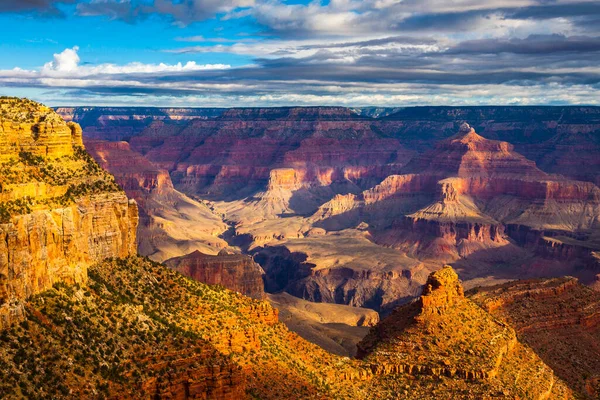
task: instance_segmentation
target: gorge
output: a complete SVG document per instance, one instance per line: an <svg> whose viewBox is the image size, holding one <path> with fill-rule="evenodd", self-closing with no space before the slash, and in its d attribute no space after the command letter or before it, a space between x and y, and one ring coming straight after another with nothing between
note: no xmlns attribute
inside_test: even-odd
<svg viewBox="0 0 600 400"><path fill-rule="evenodd" d="M599 190L593 177L582 181L539 168L506 141L484 137L464 121L451 122L442 139L429 141L393 139L372 127L383 122L340 108L226 110L215 116L206 111L171 111L175 115L199 118L149 118L121 137L111 120L124 127L128 118L99 117L91 138L74 122L66 122L49 108L27 100L2 97L0 125L1 166L0 275L0 394L6 398L47 398L298 399L463 398L548 399L597 398L600 387L597 306ZM72 113L88 123L108 109L92 110L93 119L80 110ZM382 119L399 122L392 114Z"/></svg>

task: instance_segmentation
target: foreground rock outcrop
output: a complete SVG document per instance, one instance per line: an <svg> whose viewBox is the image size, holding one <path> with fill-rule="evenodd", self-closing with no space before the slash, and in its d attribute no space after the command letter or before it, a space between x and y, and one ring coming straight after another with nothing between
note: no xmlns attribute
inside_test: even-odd
<svg viewBox="0 0 600 400"><path fill-rule="evenodd" d="M90 268L88 286L59 284L25 303L25 321L19 325L0 330L0 398L45 397L61 399L74 398L106 398L125 399L140 398L207 399L234 400L252 398L276 399L281 398L350 397L353 384L344 388L340 376L358 374L355 363L331 355L291 333L277 319L277 312L265 302L251 299L216 286L208 286L189 279L163 266L138 257L101 262ZM361 397L367 393L356 387Z"/></svg>
<svg viewBox="0 0 600 400"><path fill-rule="evenodd" d="M517 398L540 399L572 398L572 394L565 384L556 377L551 369L528 347L520 343L513 328L496 319L465 297L457 275L451 267L447 266L430 275L420 298L411 304L400 307L375 327L358 346L358 357L370 366L375 375L392 377L406 374L416 376L432 376L437 378L440 386L465 387L464 398L487 398L486 391L497 391L503 395ZM410 393L411 399L416 394Z"/></svg>
<svg viewBox="0 0 600 400"><path fill-rule="evenodd" d="M413 399L461 398L466 399L496 398L559 399L573 398L571 392L529 348L519 343L512 328L496 319L464 297L455 273L448 267L432 275L419 302L399 308L394 314L377 325L361 345L363 361L332 355L292 333L278 320L277 313L268 303L243 296L217 286L209 286L189 279L166 267L138 257L108 260L90 267L88 286L60 284L30 299L24 304L25 320L20 324L0 330L0 395L4 398L49 397L58 399L100 397L122 399L133 398L278 399L282 398L303 399L321 398L360 399L402 398Z"/></svg>
<svg viewBox="0 0 600 400"><path fill-rule="evenodd" d="M0 328L19 319L23 314L22 301L30 296L51 288L54 283L86 283L88 265L110 257L124 257L136 253L136 231L138 220L137 206L134 200L129 200L113 179L90 158L83 147L80 127L74 123L66 123L50 109L28 100L5 98L0 100L0 172Z"/></svg>

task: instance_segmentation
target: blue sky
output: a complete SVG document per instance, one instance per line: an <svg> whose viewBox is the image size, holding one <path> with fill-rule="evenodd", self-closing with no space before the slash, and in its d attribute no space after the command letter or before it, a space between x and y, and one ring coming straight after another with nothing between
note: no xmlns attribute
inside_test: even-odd
<svg viewBox="0 0 600 400"><path fill-rule="evenodd" d="M600 3L596 1L550 0L401 0L341 0L321 1L245 0L4 0L0 6L0 94L26 96L53 105L270 106L320 104L353 106L376 105L386 106L460 104L600 104Z"/></svg>

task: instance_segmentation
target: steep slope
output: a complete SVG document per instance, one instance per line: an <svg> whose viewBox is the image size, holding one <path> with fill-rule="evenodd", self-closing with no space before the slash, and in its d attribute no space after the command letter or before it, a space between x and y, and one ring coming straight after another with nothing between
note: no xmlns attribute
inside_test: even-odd
<svg viewBox="0 0 600 400"><path fill-rule="evenodd" d="M463 398L490 398L495 396L534 399L548 399L571 398L572 394L563 382L554 376L553 371L528 347L518 342L515 331L508 325L494 318L465 297L457 275L451 267L447 266L430 275L421 297L413 303L400 307L375 327L359 345L358 356L368 364L376 375L390 378L402 374L408 374L417 377L415 386L404 392L407 398L435 398L435 389L443 397L441 388L451 388ZM402 388L393 379L382 379L381 385ZM434 377L433 381L425 377Z"/></svg>
<svg viewBox="0 0 600 400"><path fill-rule="evenodd" d="M138 227L138 252L157 261L163 261L169 258L185 255L197 250L214 254L228 245L219 236L229 228L219 217L214 214L206 204L194 200L174 189L168 172L157 168L140 154L131 150L128 142L109 142L86 139L86 148L98 163L110 172L129 197L135 199L138 204L140 213L140 223Z"/></svg>
<svg viewBox="0 0 600 400"><path fill-rule="evenodd" d="M21 301L52 286L56 282L85 283L87 276L86 271L88 266L107 257L122 257L136 253L137 207L135 201L129 200L110 175L100 168L83 148L80 127L74 123L66 123L49 108L28 100L12 98L0 98L0 221L0 327L18 319L23 312Z"/></svg>
<svg viewBox="0 0 600 400"><path fill-rule="evenodd" d="M0 331L0 395L4 398L130 398L281 399L357 399L407 398L412 399L455 398L552 399L572 398L570 391L531 350L517 341L513 329L494 319L463 296L455 274L447 268L432 275L419 303L405 306L375 327L361 346L363 361L334 356L290 332L278 320L276 311L265 302L251 299L216 286L209 286L193 281L159 264L137 257L105 261L90 267L88 286L58 284L26 301L24 322Z"/></svg>
<svg viewBox="0 0 600 400"><path fill-rule="evenodd" d="M591 399L600 396L600 312L600 293L580 284L575 278L565 277L545 280L518 281L492 287L474 289L467 294L469 298L491 314L508 323L515 329L520 340L532 347L545 363L554 369L555 373L581 395Z"/></svg>
<svg viewBox="0 0 600 400"><path fill-rule="evenodd" d="M293 334L277 321L277 312L265 302L257 301L215 286L208 286L191 280L165 267L141 258L131 257L127 259L106 261L90 268L87 288L60 284L26 302L26 321L0 333L0 394L2 398L88 398L92 397L125 399L138 398L264 399L295 398L352 398L352 386L356 386L357 396L367 395L350 381L343 387L345 375L352 376L360 373L354 362L333 356Z"/></svg>
<svg viewBox="0 0 600 400"><path fill-rule="evenodd" d="M264 272L260 266L252 260L250 256L239 254L230 254L225 251L220 252L218 255L209 255L196 251L187 255L166 260L164 264L170 268L197 281L212 285L221 285L228 289L241 293L247 296L264 300L265 296L263 278Z"/></svg>

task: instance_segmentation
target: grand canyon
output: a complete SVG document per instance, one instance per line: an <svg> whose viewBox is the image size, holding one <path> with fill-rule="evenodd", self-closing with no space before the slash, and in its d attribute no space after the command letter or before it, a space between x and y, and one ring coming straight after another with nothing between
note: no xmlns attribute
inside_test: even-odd
<svg viewBox="0 0 600 400"><path fill-rule="evenodd" d="M596 0L442 1L370 0L2 0L0 8L0 400L495 400L600 400L600 6Z"/></svg>
<svg viewBox="0 0 600 400"><path fill-rule="evenodd" d="M49 108L24 99L2 98L2 204L1 287L2 393L9 398L285 398L532 398L595 398L600 392L600 311L600 247L598 243L600 204L594 133L600 131L600 109L592 107L407 108L376 119L364 111L329 107L212 110L113 108ZM575 141L581 145L571 156L562 149Z"/></svg>

